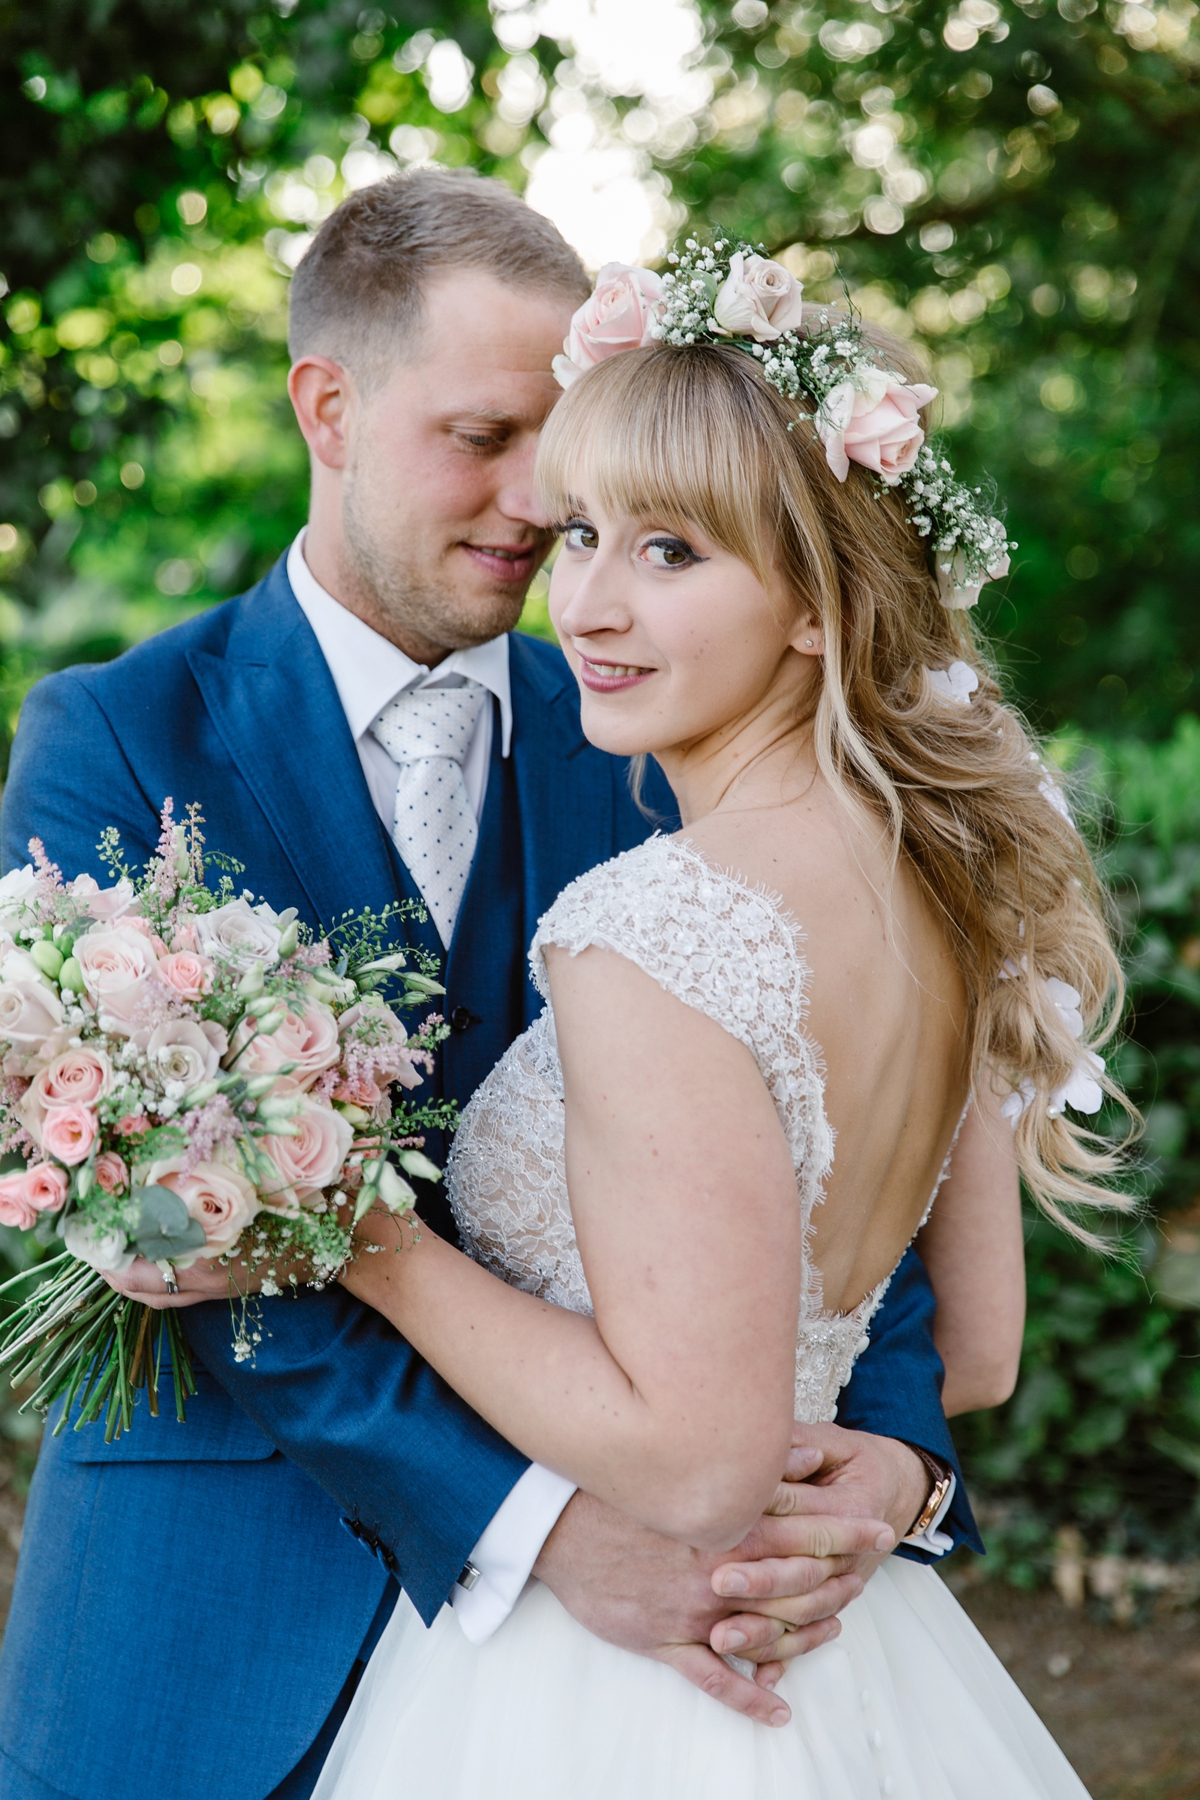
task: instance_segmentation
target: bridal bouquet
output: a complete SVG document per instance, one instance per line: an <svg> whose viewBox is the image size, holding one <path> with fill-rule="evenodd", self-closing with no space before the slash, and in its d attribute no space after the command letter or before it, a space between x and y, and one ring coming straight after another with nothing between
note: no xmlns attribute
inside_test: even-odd
<svg viewBox="0 0 1200 1800"><path fill-rule="evenodd" d="M63 1397L61 1428L77 1402L80 1425L103 1417L107 1439L130 1427L135 1397L143 1387L154 1415L166 1354L179 1420L195 1384L176 1311L151 1309L112 1290L101 1272L124 1272L139 1255L156 1264L167 1281L202 1256L231 1266L239 1258L261 1274L264 1294L304 1281L320 1288L351 1256L353 1225L377 1200L396 1212L411 1210L415 1195L405 1176L440 1177L422 1150L424 1130L452 1124L452 1105L409 1101L446 1029L434 1014L410 1037L397 1012L442 992L423 952L387 952L389 927L403 907L347 919L324 939L234 885L241 866L204 851L197 808L179 825L167 801L156 855L138 878L124 865L117 832L106 831L98 848L114 879L104 889L88 874L66 883L34 839L31 865L0 880L0 1155L19 1165L0 1177L0 1221L61 1252L17 1278L46 1277L4 1326L0 1356L13 1384L37 1384L26 1404L44 1410ZM247 1357L259 1335L244 1307L235 1318L235 1353Z"/></svg>

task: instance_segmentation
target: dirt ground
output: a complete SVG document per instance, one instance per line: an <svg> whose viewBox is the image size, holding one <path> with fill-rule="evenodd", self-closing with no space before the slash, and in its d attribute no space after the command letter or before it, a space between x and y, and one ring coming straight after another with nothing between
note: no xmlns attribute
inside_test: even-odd
<svg viewBox="0 0 1200 1800"><path fill-rule="evenodd" d="M975 1622L1059 1741L1095 1800L1200 1800L1200 1610L1160 1611L1149 1624L1123 1629L1081 1611L1068 1611L1054 1592L1024 1595L999 1585L970 1580L970 1569L951 1583ZM15 1452L0 1448L0 1628L7 1615L21 1534L23 1494L34 1458L23 1445Z"/></svg>

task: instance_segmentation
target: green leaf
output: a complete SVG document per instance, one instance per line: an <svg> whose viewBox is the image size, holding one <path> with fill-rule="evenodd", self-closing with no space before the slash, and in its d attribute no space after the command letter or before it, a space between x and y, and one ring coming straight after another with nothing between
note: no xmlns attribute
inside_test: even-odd
<svg viewBox="0 0 1200 1800"><path fill-rule="evenodd" d="M186 1251L203 1247L206 1241L202 1225L190 1216L182 1199L170 1189L157 1185L134 1187L131 1195L139 1208L132 1234L141 1255L150 1261L168 1260Z"/></svg>

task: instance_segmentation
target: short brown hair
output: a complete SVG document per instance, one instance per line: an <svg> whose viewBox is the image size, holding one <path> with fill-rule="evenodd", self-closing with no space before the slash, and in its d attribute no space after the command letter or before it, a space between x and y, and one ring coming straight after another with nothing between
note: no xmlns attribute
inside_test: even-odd
<svg viewBox="0 0 1200 1800"><path fill-rule="evenodd" d="M435 270L454 267L484 270L508 286L558 293L580 304L591 289L580 259L551 222L499 182L466 170L452 171L428 168L401 173L352 193L325 221L297 268L291 284L288 343L292 359L317 352L350 367L360 382L370 385L384 378L388 363L408 349L421 326L424 284Z"/></svg>

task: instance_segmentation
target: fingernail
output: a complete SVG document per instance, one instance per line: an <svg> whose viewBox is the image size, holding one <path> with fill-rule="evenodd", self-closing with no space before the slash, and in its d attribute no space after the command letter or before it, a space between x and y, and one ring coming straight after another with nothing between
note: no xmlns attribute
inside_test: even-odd
<svg viewBox="0 0 1200 1800"><path fill-rule="evenodd" d="M790 1710L782 1706L772 1711L769 1717L769 1723L775 1727L781 1727L787 1725L790 1720Z"/></svg>
<svg viewBox="0 0 1200 1800"><path fill-rule="evenodd" d="M730 1571L722 1576L717 1591L724 1595L742 1595L748 1593L749 1589L748 1579L744 1574L738 1571Z"/></svg>
<svg viewBox="0 0 1200 1800"><path fill-rule="evenodd" d="M726 1653L734 1652L744 1646L748 1640L745 1632L737 1628L727 1628L723 1634L724 1649Z"/></svg>
<svg viewBox="0 0 1200 1800"><path fill-rule="evenodd" d="M895 1537L890 1528L885 1528L876 1539L875 1548L879 1551L889 1551L894 1547Z"/></svg>

